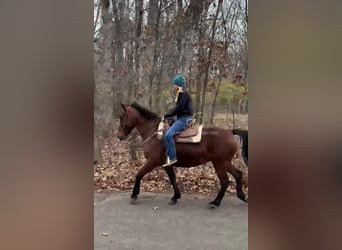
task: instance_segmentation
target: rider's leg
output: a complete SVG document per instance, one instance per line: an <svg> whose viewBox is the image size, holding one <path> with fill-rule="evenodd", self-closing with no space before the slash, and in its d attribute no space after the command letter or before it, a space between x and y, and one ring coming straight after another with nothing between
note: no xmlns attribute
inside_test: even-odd
<svg viewBox="0 0 342 250"><path fill-rule="evenodd" d="M164 144L167 150L167 154L168 158L166 164L162 165L164 166L168 166L173 164L177 161L176 150L174 139L175 134L185 129L187 125L187 119L185 118L180 118L169 128L164 137Z"/></svg>

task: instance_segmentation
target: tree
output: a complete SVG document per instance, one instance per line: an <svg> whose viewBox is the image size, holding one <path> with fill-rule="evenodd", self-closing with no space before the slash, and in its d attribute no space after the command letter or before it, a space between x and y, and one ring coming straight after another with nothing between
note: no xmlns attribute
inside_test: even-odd
<svg viewBox="0 0 342 250"><path fill-rule="evenodd" d="M112 132L121 109L120 102L129 103L136 101L158 113L162 113L170 105L171 93L171 80L176 74L181 73L185 74L187 81L187 87L193 97L194 105L194 111L210 112L210 124L214 121L215 114L221 105L229 107L232 112L244 112L243 107L247 105L246 94L248 90L247 75L248 66L247 55L247 46L248 10L247 1L233 0L191 0L187 1L177 0L94 0L94 44L95 94L94 98L95 106L95 138L108 137ZM244 90L244 96L236 95L234 99L231 95L233 87L228 91L227 81ZM135 140L131 140L131 157L135 159ZM241 76L237 83L232 83L237 76ZM221 101L226 98L225 102Z"/></svg>
<svg viewBox="0 0 342 250"><path fill-rule="evenodd" d="M205 103L205 99L207 86L209 74L209 69L211 66L212 55L213 49L215 42L216 24L217 19L219 14L220 9L222 8L222 4L223 0L218 0L218 5L216 11L216 13L212 22L212 26L211 37L209 43L207 63L205 69L204 84L202 93L202 97L201 112L203 112L203 108Z"/></svg>
<svg viewBox="0 0 342 250"><path fill-rule="evenodd" d="M113 56L111 46L113 39L112 29L113 27L113 23L110 17L109 10L109 2L106 0L101 0L100 2L102 18L102 39L99 43L99 48L97 58L98 64L96 68L98 71L98 81L95 82L94 105L94 138L94 158L96 162L100 158L99 153L99 136L106 138L110 135L110 130L113 119L113 95L112 80L114 75L112 66L113 64Z"/></svg>

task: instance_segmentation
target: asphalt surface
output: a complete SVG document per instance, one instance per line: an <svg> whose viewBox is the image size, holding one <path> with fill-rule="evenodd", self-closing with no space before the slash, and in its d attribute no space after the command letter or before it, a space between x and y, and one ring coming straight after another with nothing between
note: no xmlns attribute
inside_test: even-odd
<svg viewBox="0 0 342 250"><path fill-rule="evenodd" d="M213 197L190 195L183 195L176 205L169 205L168 202L173 194L164 194L142 193L139 195L137 204L130 205L130 193L94 193L94 250L101 250L109 249L114 250L193 250L241 250L248 249L248 205L240 200L235 196L225 196L220 207L215 209L209 209L208 203Z"/></svg>

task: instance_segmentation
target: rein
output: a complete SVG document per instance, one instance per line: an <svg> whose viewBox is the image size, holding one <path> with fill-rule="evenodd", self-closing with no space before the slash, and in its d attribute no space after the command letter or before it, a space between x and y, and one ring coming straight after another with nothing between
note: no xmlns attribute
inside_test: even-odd
<svg viewBox="0 0 342 250"><path fill-rule="evenodd" d="M161 129L156 131L154 133L146 139L144 141L141 146L143 146L153 138L158 132L163 131L163 129Z"/></svg>
<svg viewBox="0 0 342 250"><path fill-rule="evenodd" d="M137 149L139 147L145 146L144 145L152 140L152 138L159 132L164 130L162 129L155 131L143 141L142 145L138 146L137 145ZM137 135L133 137L130 137L127 141L129 142L139 137L140 136L141 136L138 132ZM152 126L148 128L149 129L144 130L143 134L144 133L146 132L155 126Z"/></svg>

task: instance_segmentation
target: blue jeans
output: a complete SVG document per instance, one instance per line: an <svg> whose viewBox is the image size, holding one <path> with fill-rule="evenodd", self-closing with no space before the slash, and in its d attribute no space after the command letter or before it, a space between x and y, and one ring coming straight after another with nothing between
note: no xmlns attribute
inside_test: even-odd
<svg viewBox="0 0 342 250"><path fill-rule="evenodd" d="M188 124L187 123L190 118L191 120L191 116L185 116L187 117L182 117L178 118L168 130L164 136L163 140L164 142L164 144L167 150L167 155L169 156L170 160L173 160L177 158L176 155L176 150L175 146L174 137L176 134L176 133L181 131L185 129Z"/></svg>

